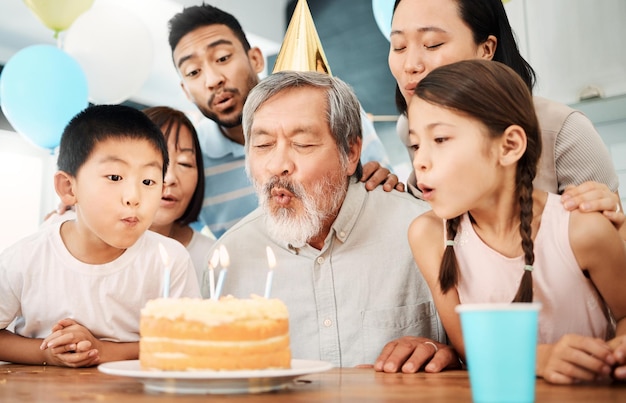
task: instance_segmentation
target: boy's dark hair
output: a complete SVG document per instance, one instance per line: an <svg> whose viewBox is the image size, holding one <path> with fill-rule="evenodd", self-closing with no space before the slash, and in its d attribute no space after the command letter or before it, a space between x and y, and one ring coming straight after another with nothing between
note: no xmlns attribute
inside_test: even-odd
<svg viewBox="0 0 626 403"><path fill-rule="evenodd" d="M187 127L190 131L195 152L195 160L198 176L197 184L193 195L184 213L175 221L183 225L186 225L197 221L202 207L204 196L205 180L202 154L197 133L192 123L186 115L181 111L165 106L158 106L145 109L142 111L162 130L166 143L172 135L177 148L179 147L179 139L181 127Z"/></svg>
<svg viewBox="0 0 626 403"><path fill-rule="evenodd" d="M173 16L169 21L169 38L168 38L172 53L182 37L194 30L201 27L219 24L227 26L237 36L246 52L251 48L244 32L238 20L232 15L218 8L204 3L201 5L184 8L183 11Z"/></svg>
<svg viewBox="0 0 626 403"><path fill-rule="evenodd" d="M96 145L101 142L112 138L117 139L133 139L146 140L150 143L163 155L163 177L165 174L169 160L166 141L160 130L145 114L138 110L127 106L119 105L95 105L87 108L75 116L64 129L60 143L60 149L57 164L59 169L75 177L78 171L89 157Z"/></svg>

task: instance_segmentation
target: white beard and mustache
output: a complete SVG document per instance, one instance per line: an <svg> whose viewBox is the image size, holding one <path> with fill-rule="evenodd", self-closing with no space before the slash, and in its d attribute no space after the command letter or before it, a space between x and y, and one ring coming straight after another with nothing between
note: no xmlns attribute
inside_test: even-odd
<svg viewBox="0 0 626 403"><path fill-rule="evenodd" d="M260 206L266 211L265 220L267 229L271 238L298 247L305 245L309 240L320 233L327 218L338 213L347 192L347 177L342 175L346 180L340 182L339 177L327 176L315 184L308 194L302 185L285 178L273 177L264 185L255 181L254 185L259 196ZM274 207L270 205L272 189L277 187L285 189L292 193L294 198L298 199L302 204L302 212L298 213L295 208L278 206Z"/></svg>

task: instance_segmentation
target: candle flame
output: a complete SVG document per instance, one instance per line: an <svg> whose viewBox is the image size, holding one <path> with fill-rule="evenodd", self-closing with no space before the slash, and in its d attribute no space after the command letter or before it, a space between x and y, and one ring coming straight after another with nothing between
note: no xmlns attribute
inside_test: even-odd
<svg viewBox="0 0 626 403"><path fill-rule="evenodd" d="M168 267L169 261L169 256L165 248L162 243L159 243L159 249L162 261L165 267Z"/></svg>
<svg viewBox="0 0 626 403"><path fill-rule="evenodd" d="M219 249L215 249L213 254L209 262L210 268L214 269L217 268L218 265L220 260L220 251Z"/></svg>
<svg viewBox="0 0 626 403"><path fill-rule="evenodd" d="M267 246L266 249L268 264L270 270L272 270L275 268L276 264L276 259L273 250L270 248L272 247Z"/></svg>
<svg viewBox="0 0 626 403"><path fill-rule="evenodd" d="M224 245L220 245L219 250L219 259L221 266L225 269L228 267L230 262L228 253L225 246Z"/></svg>

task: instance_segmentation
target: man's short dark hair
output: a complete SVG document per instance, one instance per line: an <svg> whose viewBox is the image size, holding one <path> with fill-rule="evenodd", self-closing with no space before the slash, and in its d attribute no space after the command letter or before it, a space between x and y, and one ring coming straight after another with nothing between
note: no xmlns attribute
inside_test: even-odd
<svg viewBox="0 0 626 403"><path fill-rule="evenodd" d="M196 29L201 27L219 24L227 26L235 35L240 41L246 53L251 47L241 26L237 19L232 15L216 7L206 4L201 5L184 8L183 11L175 15L169 21L169 42L172 53L180 41L182 37Z"/></svg>

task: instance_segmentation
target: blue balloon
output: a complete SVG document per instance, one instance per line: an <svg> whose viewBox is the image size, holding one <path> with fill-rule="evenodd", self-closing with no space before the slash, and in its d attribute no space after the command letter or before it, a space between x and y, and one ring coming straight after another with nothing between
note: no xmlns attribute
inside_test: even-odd
<svg viewBox="0 0 626 403"><path fill-rule="evenodd" d="M391 25L392 21L394 0L372 0L372 8L375 20L377 24L379 29L386 39L390 40Z"/></svg>
<svg viewBox="0 0 626 403"><path fill-rule="evenodd" d="M59 145L62 133L65 127L74 116L88 106L88 86L86 76L78 62L62 50L50 45L34 45L22 49L9 59L0 76L0 102L3 113L16 131L26 137L35 144L41 147L52 150Z"/></svg>

